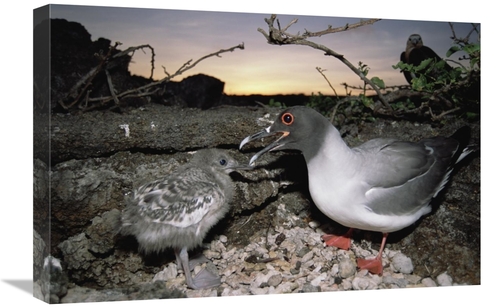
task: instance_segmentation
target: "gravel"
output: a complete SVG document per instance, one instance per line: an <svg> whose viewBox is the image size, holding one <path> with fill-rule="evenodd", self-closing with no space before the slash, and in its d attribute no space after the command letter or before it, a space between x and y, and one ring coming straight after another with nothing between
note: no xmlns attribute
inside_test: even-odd
<svg viewBox="0 0 500 308"><path fill-rule="evenodd" d="M356 270L356 257L375 257L379 251L375 249L362 249L363 244L353 240L349 251L324 246L321 239L322 232L320 223L313 221L302 226L289 227L285 224L269 230L266 236L254 235L247 246L234 246L229 243L227 236L223 235L215 236L213 240L205 245L202 252L211 261L194 267L194 275L204 267L220 275L222 283L219 287L202 290L194 290L187 288L183 271L177 268L176 262L172 259L164 264L150 279L145 279L128 287L102 290L69 284L66 293L50 301L64 303L102 301L129 300L156 298L175 298L182 297L193 298L227 296L302 293L356 290L395 289L406 288L448 286L457 285L446 272L439 274L435 280L430 277L421 277L412 273L413 268L411 259L399 251L385 248L382 258L384 268L383 275L374 275L365 270ZM66 255L65 259L69 261L68 256L72 254L76 261L83 252L83 258L89 258L87 247L95 247L92 243L82 246L86 240L83 233L64 242L61 246ZM34 288L40 299L46 294L37 281ZM51 286L61 282L51 282ZM70 261L68 268L72 268Z"/></svg>
<svg viewBox="0 0 500 308"><path fill-rule="evenodd" d="M167 288L175 288L185 292L188 298L218 296L251 295L320 292L351 290L365 290L446 286L454 285L452 279L447 273L440 274L435 282L431 277L422 277L412 274L413 269L412 260L399 251L385 249L383 255L384 271L382 275L374 275L365 270L356 270L356 257L375 257L377 253L376 249L364 250L353 240L351 251L346 251L331 247L325 247L320 238L321 233L309 226L320 226L313 221L306 228L296 227L292 228L278 227L268 233L267 237L262 236L253 238L250 244L241 248L226 246L227 239L223 234L205 247L204 253L213 262L195 267L195 274L203 266L214 266L221 277L222 283L219 287L206 290L193 290L186 288L183 270L178 270L175 262L170 262L154 277L153 281L164 280Z"/></svg>

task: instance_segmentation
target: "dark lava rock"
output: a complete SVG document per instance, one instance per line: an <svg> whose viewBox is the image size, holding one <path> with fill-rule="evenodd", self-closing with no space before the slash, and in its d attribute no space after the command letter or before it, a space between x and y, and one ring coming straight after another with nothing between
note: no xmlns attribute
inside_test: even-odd
<svg viewBox="0 0 500 308"><path fill-rule="evenodd" d="M187 103L187 107L196 108L207 109L213 106L219 102L222 96L224 88L224 82L223 82L216 78L202 74L197 74L183 79L180 83L181 92L178 95Z"/></svg>

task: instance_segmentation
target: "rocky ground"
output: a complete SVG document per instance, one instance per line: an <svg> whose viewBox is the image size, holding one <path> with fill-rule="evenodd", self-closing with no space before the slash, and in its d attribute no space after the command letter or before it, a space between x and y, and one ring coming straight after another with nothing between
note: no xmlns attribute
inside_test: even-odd
<svg viewBox="0 0 500 308"><path fill-rule="evenodd" d="M270 153L261 158L256 169L232 174L237 189L231 212L207 235L206 244L200 251L212 261L206 265L219 274L223 282L220 287L208 290L191 290L186 288L184 274L177 268L171 250L155 256L139 254L135 239L113 235L109 221L113 213L123 208L125 199L137 185L165 174L190 159L192 151L205 147L225 148L240 161L245 162L263 145L258 143L241 152L236 149L244 137L269 125L280 109L225 107L206 110L151 105L119 114L99 111L77 116L57 115L51 118L52 166L49 174L45 162L37 159L34 163L36 212L35 225L35 279L39 297L43 294L41 262L48 253L61 260L61 270L68 276L67 291L53 299L54 302L75 302L157 298L224 296L251 294L289 293L466 285L480 284L480 161L478 153L461 165L444 194L438 198L433 212L413 226L390 235L384 254L384 274L380 276L356 270L355 257L375 256L380 246L380 234L360 231L354 234L352 249L345 251L323 246L320 235L328 232L345 233L345 228L330 220L317 210L308 195L306 169L302 156L295 153ZM409 140L440 134L448 135L464 123L456 122L438 128L427 124L381 120L379 122L343 126L341 131L347 143L353 146L377 136L393 136ZM51 180L51 239L45 228L49 213L43 206L46 199L43 180ZM472 124L474 142L479 142L479 124ZM129 125L129 137L122 127L123 123Z"/></svg>

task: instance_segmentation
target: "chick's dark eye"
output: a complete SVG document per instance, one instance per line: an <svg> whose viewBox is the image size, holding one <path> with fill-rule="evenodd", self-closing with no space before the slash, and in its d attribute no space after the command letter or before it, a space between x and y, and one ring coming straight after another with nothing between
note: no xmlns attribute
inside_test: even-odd
<svg viewBox="0 0 500 308"><path fill-rule="evenodd" d="M225 159L221 159L219 162L221 166L222 165L223 166L227 164L227 161Z"/></svg>
<svg viewBox="0 0 500 308"><path fill-rule="evenodd" d="M291 125L294 121L294 116L290 113L284 113L281 118L283 124L287 125Z"/></svg>

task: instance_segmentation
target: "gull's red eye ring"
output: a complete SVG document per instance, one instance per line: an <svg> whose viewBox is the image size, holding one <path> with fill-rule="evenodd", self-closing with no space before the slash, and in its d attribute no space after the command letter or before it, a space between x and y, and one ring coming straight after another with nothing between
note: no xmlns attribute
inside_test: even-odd
<svg viewBox="0 0 500 308"><path fill-rule="evenodd" d="M294 116L291 113L287 112L288 113L284 113L281 118L282 123L288 126L293 124L294 120Z"/></svg>

